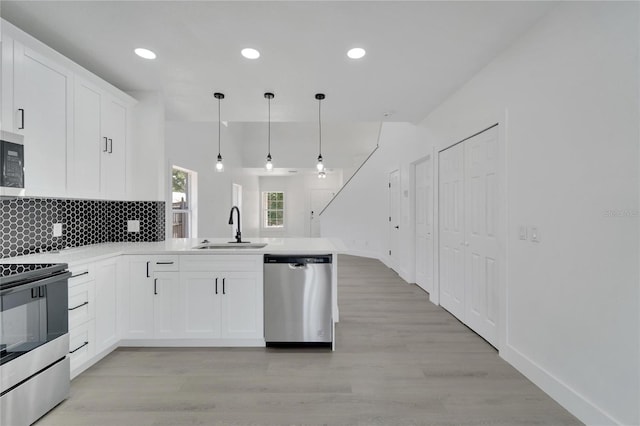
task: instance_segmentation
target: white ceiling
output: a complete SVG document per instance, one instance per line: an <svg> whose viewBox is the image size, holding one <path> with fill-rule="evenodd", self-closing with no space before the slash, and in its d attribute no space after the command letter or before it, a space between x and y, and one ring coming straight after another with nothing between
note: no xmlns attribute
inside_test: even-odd
<svg viewBox="0 0 640 426"><path fill-rule="evenodd" d="M226 94L222 109L222 120L251 122L266 120L265 90L277 94L272 103L272 120L286 122L312 122L317 119L317 103L313 94L324 91L323 120L349 122L380 121L384 112L394 112L389 120L417 122L524 32L554 5L548 2L515 2L329 1L274 2L160 1L3 1L0 12L4 18L123 90L159 90L165 94L168 121L217 121L217 104L211 93L218 90ZM145 61L132 54L135 46L153 49L159 56L155 61ZM349 60L344 53L353 46L365 47L368 56L358 61ZM247 46L256 47L263 55L253 62L240 56L240 49Z"/></svg>

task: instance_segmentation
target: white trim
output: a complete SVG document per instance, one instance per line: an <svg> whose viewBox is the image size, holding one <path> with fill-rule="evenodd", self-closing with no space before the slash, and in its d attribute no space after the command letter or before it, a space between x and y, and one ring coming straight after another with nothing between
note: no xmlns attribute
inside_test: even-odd
<svg viewBox="0 0 640 426"><path fill-rule="evenodd" d="M588 419L588 424L597 425L623 424L623 423L601 409L597 405L590 401L576 390L572 388L561 379L555 376L511 345L507 343L499 353L500 357L513 366L526 377L539 387L562 406L578 418L583 420Z"/></svg>

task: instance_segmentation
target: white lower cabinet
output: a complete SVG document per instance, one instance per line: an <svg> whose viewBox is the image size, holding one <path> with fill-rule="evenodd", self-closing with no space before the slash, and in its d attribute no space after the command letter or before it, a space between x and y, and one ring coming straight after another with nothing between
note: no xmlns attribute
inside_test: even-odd
<svg viewBox="0 0 640 426"><path fill-rule="evenodd" d="M95 353L95 341L94 320L91 320L70 330L69 337L69 351L71 378L72 379L87 368L87 363L92 360Z"/></svg>
<svg viewBox="0 0 640 426"><path fill-rule="evenodd" d="M182 299L184 294L181 290L180 285L178 267L178 259L148 256L128 256L128 269L129 275L128 286L128 296L126 312L127 319L125 333L125 338L132 339L174 338L181 337L184 329L184 320Z"/></svg>
<svg viewBox="0 0 640 426"><path fill-rule="evenodd" d="M69 338L70 377L74 378L88 367L95 353L95 273L94 264L85 264L68 268L72 274L68 281L68 314Z"/></svg>
<svg viewBox="0 0 640 426"><path fill-rule="evenodd" d="M185 292L185 307L187 312L186 331L189 337L218 338L227 340L256 339L263 339L263 307L262 256L258 255L190 255L181 257L181 282Z"/></svg>
<svg viewBox="0 0 640 426"><path fill-rule="evenodd" d="M156 272L153 277L153 336L156 338L179 338L184 336L184 315L183 302L184 294L180 285L178 272Z"/></svg>
<svg viewBox="0 0 640 426"><path fill-rule="evenodd" d="M96 274L95 287L95 339L96 343L95 348L97 354L117 343L119 339L118 326L117 301L118 259L111 259L102 262L98 262L95 267Z"/></svg>
<svg viewBox="0 0 640 426"><path fill-rule="evenodd" d="M129 270L127 321L125 336L127 340L188 339L205 339L212 345L211 338L232 345L234 340L261 344L263 339L262 256L223 255L191 255L172 260L141 256L128 256Z"/></svg>
<svg viewBox="0 0 640 426"><path fill-rule="evenodd" d="M199 271L193 272L181 272L181 286L184 292L185 322L184 337L193 338L219 338L221 333L220 324L220 305L221 299L218 294L221 290L222 283L215 273Z"/></svg>

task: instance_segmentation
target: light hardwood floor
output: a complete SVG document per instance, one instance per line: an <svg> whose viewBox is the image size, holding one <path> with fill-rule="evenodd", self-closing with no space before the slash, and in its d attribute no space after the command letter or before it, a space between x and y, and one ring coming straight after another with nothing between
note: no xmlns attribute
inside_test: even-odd
<svg viewBox="0 0 640 426"><path fill-rule="evenodd" d="M414 285L407 284L378 261L350 256L339 256L339 300L341 319L336 331L337 352L320 350L231 349L198 348L186 349L143 349L121 348L72 381L71 397L38 422L39 426L112 425L572 425L581 423L499 357L493 348L442 309L428 302L427 295Z"/></svg>

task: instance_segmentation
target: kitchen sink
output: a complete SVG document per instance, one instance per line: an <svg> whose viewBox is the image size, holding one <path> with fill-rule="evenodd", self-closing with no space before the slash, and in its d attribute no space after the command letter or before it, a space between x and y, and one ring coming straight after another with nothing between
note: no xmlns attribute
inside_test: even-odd
<svg viewBox="0 0 640 426"><path fill-rule="evenodd" d="M252 243L248 242L244 243L228 242L230 243L204 243L193 247L193 249L253 249L264 248L268 243Z"/></svg>

